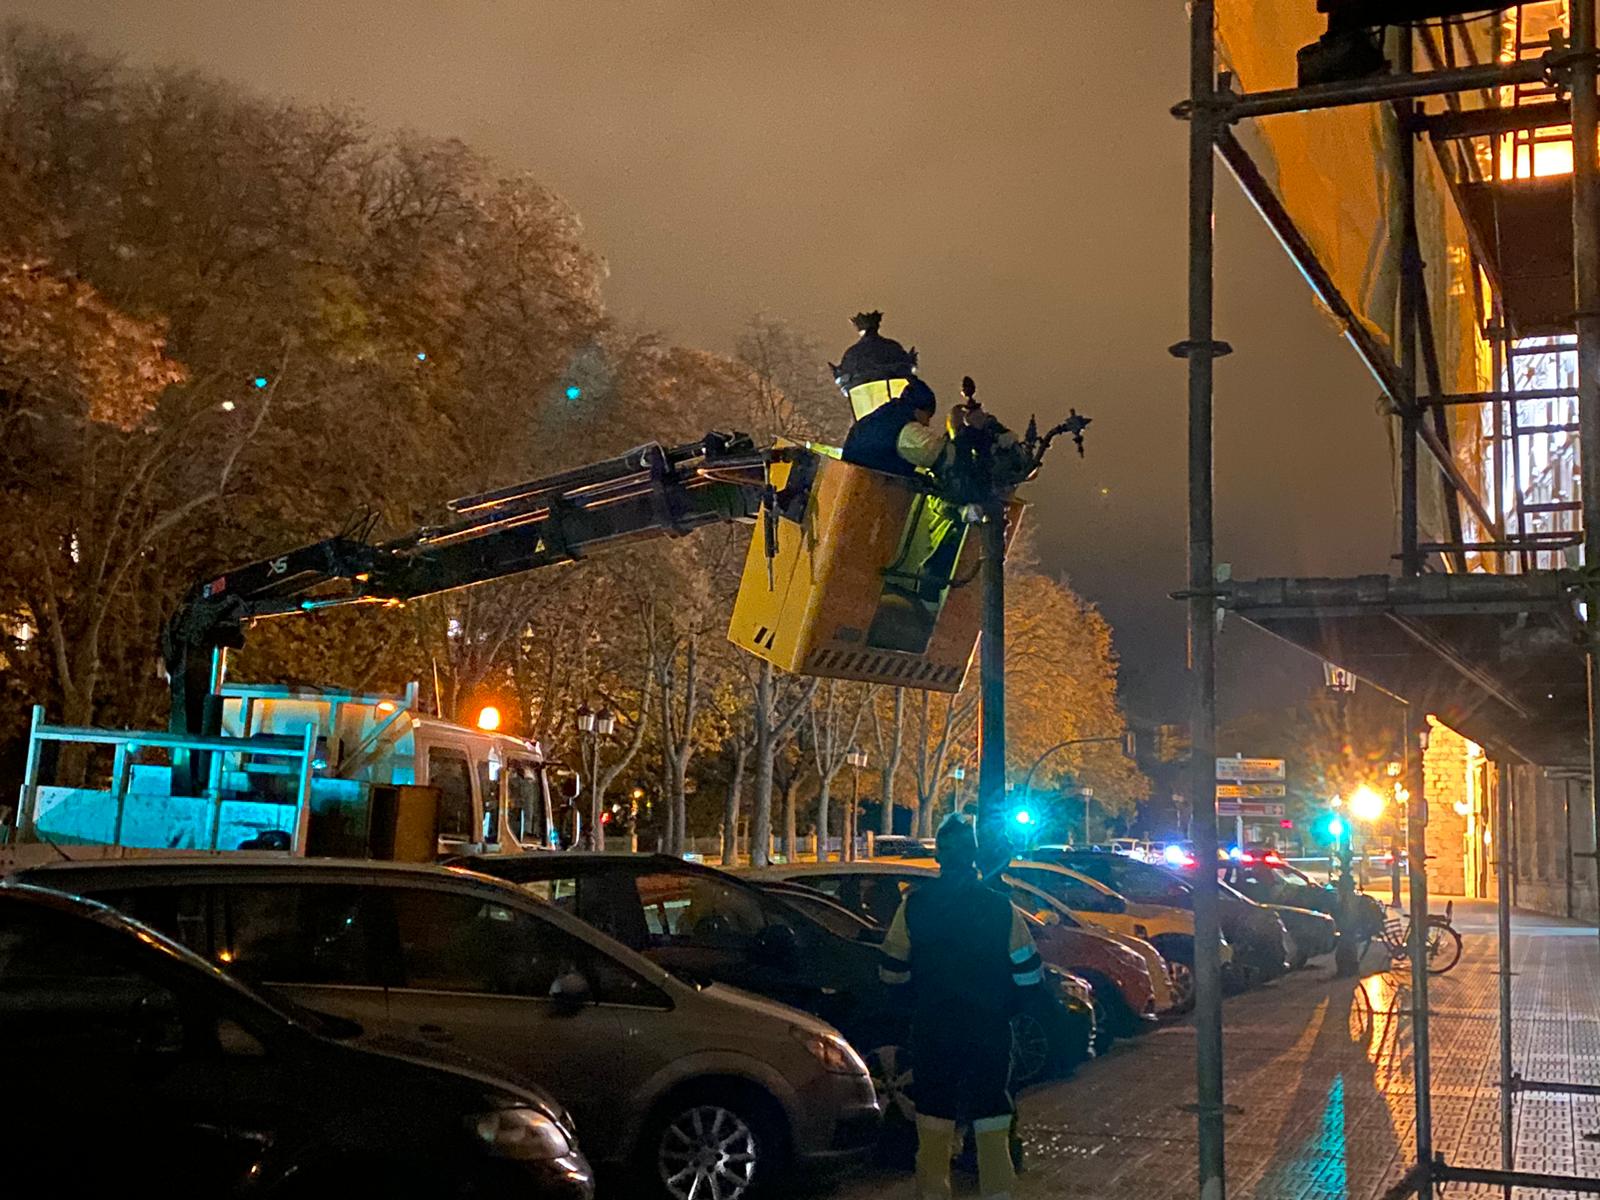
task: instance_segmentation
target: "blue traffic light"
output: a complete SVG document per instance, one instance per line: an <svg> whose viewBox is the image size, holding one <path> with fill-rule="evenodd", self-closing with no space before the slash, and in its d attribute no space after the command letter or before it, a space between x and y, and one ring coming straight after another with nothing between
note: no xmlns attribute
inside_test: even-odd
<svg viewBox="0 0 1600 1200"><path fill-rule="evenodd" d="M257 389L265 389L268 385L268 377L259 375L253 379L253 386Z"/></svg>
<svg viewBox="0 0 1600 1200"><path fill-rule="evenodd" d="M1328 821L1327 826L1329 834L1334 838L1342 837L1346 828L1343 819L1337 816L1331 816Z"/></svg>
<svg viewBox="0 0 1600 1200"><path fill-rule="evenodd" d="M1029 825L1033 823L1033 816L1029 809L1018 809L1013 815L1013 820L1020 825Z"/></svg>
<svg viewBox="0 0 1600 1200"><path fill-rule="evenodd" d="M581 398L582 394L582 389L577 385L569 385L565 390L566 398L570 401L575 401Z"/></svg>

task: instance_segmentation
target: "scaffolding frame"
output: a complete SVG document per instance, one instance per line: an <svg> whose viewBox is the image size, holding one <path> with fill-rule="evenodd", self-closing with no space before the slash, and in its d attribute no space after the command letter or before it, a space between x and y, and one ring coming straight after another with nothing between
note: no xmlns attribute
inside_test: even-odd
<svg viewBox="0 0 1600 1200"><path fill-rule="evenodd" d="M1422 575L1430 553L1463 570L1467 552L1520 557L1522 568L1534 575L1552 540L1578 542L1569 528L1556 539L1528 532L1520 496L1519 403L1531 396L1502 384L1511 346L1497 312L1496 391L1471 395L1445 394L1426 299L1415 217L1416 143L1427 135L1437 155L1454 138L1527 133L1530 159L1536 130L1571 123L1573 257L1581 462L1600 463L1600 101L1597 95L1595 0L1573 0L1567 45L1525 55L1521 44L1509 61L1458 65L1448 30L1441 55L1425 38L1433 69L1414 70L1412 30L1404 31L1394 74L1359 80L1240 94L1217 68L1216 0L1190 0L1190 95L1173 113L1188 122L1188 333L1170 352L1188 361L1188 565L1186 590L1190 667L1192 835L1198 862L1215 861L1218 842L1213 773L1216 750L1216 619L1230 592L1214 570L1213 363L1232 349L1215 335L1214 306L1215 163L1221 159L1325 305L1343 325L1346 337L1383 390L1389 410L1401 423L1401 574ZM1386 103L1395 106L1400 133L1400 195L1404 210L1396 357L1367 329L1230 127L1240 121L1336 107ZM1600 1195L1600 1180L1516 1170L1512 1102L1516 1090L1593 1094L1600 1089L1556 1081L1525 1081L1512 1072L1509 794L1502 796L1497 817L1501 1167L1497 1170L1457 1167L1433 1152L1427 962L1426 794L1419 713L1408 703L1406 713L1413 1052L1416 1105L1416 1161L1384 1200L1430 1196L1436 1184L1451 1182L1548 1189ZM1201 871L1195 893L1198 1173L1201 1200L1225 1200L1226 1185L1218 894L1214 872ZM1493 415L1494 516L1457 466L1442 432L1445 405L1488 404ZM1588 772L1596 814L1600 819L1600 578L1583 574L1573 584L1586 599L1584 639L1588 685ZM1421 543L1418 534L1418 445L1427 450L1446 485L1453 520L1450 543ZM1600 487L1583 488L1581 538L1587 565L1600 564ZM1491 541L1468 544L1457 531L1462 504L1470 508ZM1506 451L1512 454L1516 530L1503 529ZM1493 107L1506 88L1537 91L1535 104ZM1459 93L1487 90L1492 107L1462 111ZM1421 118L1415 100L1445 96L1450 111ZM1538 90L1554 79L1571 99L1546 101ZM1495 137L1493 176L1499 177L1500 142ZM1418 390L1419 364L1428 383Z"/></svg>

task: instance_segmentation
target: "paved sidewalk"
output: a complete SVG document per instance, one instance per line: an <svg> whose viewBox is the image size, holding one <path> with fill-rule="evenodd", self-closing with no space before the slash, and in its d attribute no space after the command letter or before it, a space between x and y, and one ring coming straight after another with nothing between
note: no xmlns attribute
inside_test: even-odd
<svg viewBox="0 0 1600 1200"><path fill-rule="evenodd" d="M1327 959L1319 964L1266 988L1226 1001L1225 1032L1227 1083L1229 1196L1242 1200L1374 1200L1403 1174L1415 1155L1409 993L1395 975L1372 973L1359 982L1333 980ZM1192 1200L1197 1196L1194 1117L1182 1107L1195 1101L1193 1028L1186 1022L1160 1029L1081 1069L1074 1078L1025 1092L1020 1104L1030 1156L1018 1197L1128 1197L1140 1200ZM1456 915L1467 946L1460 966L1432 982L1435 1146L1452 1164L1499 1166L1496 953L1493 904L1457 901ZM1600 947L1593 927L1521 914L1514 922L1514 1066L1525 1078L1600 1083ZM1536 1094L1519 1096L1516 1117L1518 1167L1600 1177L1600 1098ZM904 1175L874 1173L842 1183L828 1195L836 1200L903 1200L915 1192ZM1452 1187L1444 1197L1499 1196L1499 1189ZM1556 1200L1571 1194L1518 1191L1515 1200ZM971 1181L957 1180L957 1195L973 1190Z"/></svg>

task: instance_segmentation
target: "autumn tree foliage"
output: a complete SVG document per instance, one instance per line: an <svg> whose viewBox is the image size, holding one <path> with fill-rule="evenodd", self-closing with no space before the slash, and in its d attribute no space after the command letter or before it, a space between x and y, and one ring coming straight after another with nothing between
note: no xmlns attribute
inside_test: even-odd
<svg viewBox="0 0 1600 1200"><path fill-rule="evenodd" d="M161 725L167 701L157 651L161 626L193 581L338 533L377 540L440 517L446 499L564 470L655 440L671 445L734 426L757 437L839 441L851 416L826 371L827 355L772 315L752 317L729 355L684 346L613 320L602 302L605 269L569 204L532 177L503 170L460 142L372 128L354 111L264 99L194 71L132 68L67 38L12 24L0 28L0 485L11 523L0 561L0 746L17 753L31 702L71 724ZM467 721L487 702L564 762L581 762L572 716L581 703L611 708L619 731L600 755L603 798L648 781L656 832L672 850L720 833L729 852L744 827L760 860L781 814L783 841L838 820L836 776L852 744L876 749L864 791L879 777L929 825L951 762L971 751L977 681L955 698L798 680L740 654L724 637L749 532L720 527L393 609L345 610L258 625L231 669L244 678L391 691L417 680L425 707ZM1065 585L1021 569L1012 583L1012 766L1072 731L1121 731L1109 630ZM1113 756L1096 752L1053 759L1116 806L1138 797L1141 782Z"/></svg>

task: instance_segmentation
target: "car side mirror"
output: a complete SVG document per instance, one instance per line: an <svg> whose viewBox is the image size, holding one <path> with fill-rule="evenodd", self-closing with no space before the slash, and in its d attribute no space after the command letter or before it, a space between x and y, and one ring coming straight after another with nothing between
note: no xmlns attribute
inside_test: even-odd
<svg viewBox="0 0 1600 1200"><path fill-rule="evenodd" d="M571 1015L579 1011L591 1002L593 993L587 978L580 972L573 970L562 973L551 983L548 994L557 1012Z"/></svg>
<svg viewBox="0 0 1600 1200"><path fill-rule="evenodd" d="M755 954L761 961L776 965L789 965L797 956L800 948L798 935L792 927L779 921L765 927L756 938L754 944Z"/></svg>

